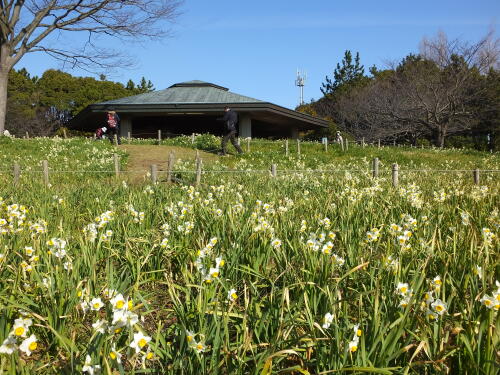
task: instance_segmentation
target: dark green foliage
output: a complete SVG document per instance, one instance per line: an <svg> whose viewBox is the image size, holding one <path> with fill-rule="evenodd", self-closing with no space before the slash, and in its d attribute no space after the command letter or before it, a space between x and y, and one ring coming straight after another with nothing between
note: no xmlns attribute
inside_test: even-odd
<svg viewBox="0 0 500 375"><path fill-rule="evenodd" d="M9 75L8 94L8 109L6 127L13 134L22 135L27 131L33 135L49 135L90 104L148 92L154 90L152 82L143 78L137 85L130 79L125 87L122 83L107 81L105 75L100 75L99 80L91 77L75 77L68 73L52 69L45 71L41 78L32 77L24 68L18 71L12 70Z"/></svg>
<svg viewBox="0 0 500 375"><path fill-rule="evenodd" d="M326 82L322 83L321 92L326 96L331 96L342 91L347 90L350 86L354 86L360 84L366 78L364 74L364 67L360 62L359 52L357 52L353 62L351 51L346 49L342 62L342 66L338 63L333 73L334 77L333 82L327 75L325 78Z"/></svg>

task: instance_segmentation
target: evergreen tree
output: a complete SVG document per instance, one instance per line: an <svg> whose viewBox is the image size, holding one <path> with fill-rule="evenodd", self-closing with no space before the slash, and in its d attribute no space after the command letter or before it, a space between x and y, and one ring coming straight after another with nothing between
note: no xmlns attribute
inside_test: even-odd
<svg viewBox="0 0 500 375"><path fill-rule="evenodd" d="M150 92L154 90L154 86L150 80L146 81L146 80L143 76L142 78L136 89L139 93L143 93Z"/></svg>
<svg viewBox="0 0 500 375"><path fill-rule="evenodd" d="M341 66L338 62L333 74L333 80L326 76L325 78L326 82L322 84L321 90L323 95L331 97L338 92L345 90L350 86L355 85L363 81L364 77L364 66L360 64L360 58L357 52L353 62L351 51L346 49Z"/></svg>

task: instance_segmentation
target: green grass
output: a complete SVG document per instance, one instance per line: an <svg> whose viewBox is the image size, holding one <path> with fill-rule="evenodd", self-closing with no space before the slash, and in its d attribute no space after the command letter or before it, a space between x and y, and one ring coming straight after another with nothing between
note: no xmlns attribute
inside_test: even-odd
<svg viewBox="0 0 500 375"><path fill-rule="evenodd" d="M494 374L498 372L499 314L479 301L486 295L493 296L499 278L499 175L482 173L480 186L474 186L470 172L431 174L410 169L499 169L498 155L455 151L350 147L349 153L331 149L326 154L318 144L302 144L302 154L285 156L282 143L251 142L251 153L223 158L208 157L204 165L207 171L238 170L268 170L272 163L278 163L278 177L272 179L268 173L205 173L198 188L176 184L127 183L106 174L82 174L71 179L54 176L51 188L26 172L18 188L9 183L11 175L2 175L0 216L12 224L0 238L0 310L0 342L11 336L15 319L24 314L33 321L26 336L35 335L39 344L30 356L16 348L12 354L0 354L0 373L80 373L90 355L90 365L99 365L103 373L241 374L428 373ZM53 160L68 160L68 167L92 169L93 145L104 160L102 169L111 168L114 149L108 144L78 140L15 140L0 152L0 160L7 166L27 154L34 165L55 148ZM112 325L114 309L105 293L108 287L134 302L129 311L138 316L137 324L98 333L91 325L102 319ZM112 220L98 228L95 242L82 230L107 211L113 211ZM177 161L178 176L190 183L194 164L190 153L186 160ZM442 316L424 302L424 294L430 291L447 305ZM394 162L401 164L400 188L392 188L389 166ZM152 339L137 353L130 345L139 331ZM105 305L98 311L84 311L81 304L99 296ZM370 174L371 158L381 158L381 179L374 180ZM60 259L51 238L65 239L67 254ZM215 268L218 256L225 260L209 283L201 270ZM307 242L312 234L327 237L315 251ZM398 283L408 283L412 293L402 297L396 290ZM33 223L46 220L46 232L35 234ZM121 365L109 355L113 348L123 357ZM323 328L325 313L333 314L331 326ZM26 206L25 220L15 209L14 204ZM333 243L329 255L321 250L328 241ZM25 246L31 246L38 260L26 254ZM167 141L176 147L190 138ZM378 240L370 242L368 233L375 233L379 230ZM305 169L333 171L321 173L299 172ZM213 237L218 240L210 250L205 248ZM237 298L231 301L227 293L234 288ZM403 227L399 233L391 229L391 223ZM427 309L433 311L437 320L427 318ZM357 351L349 351L349 342L356 343ZM353 328L356 324L362 332L358 338ZM100 237L111 229L109 239ZM432 280L440 276L440 287ZM277 238L282 246L272 246ZM16 346L25 338L15 338ZM201 353L193 343L201 344ZM406 308L400 304L407 297Z"/></svg>

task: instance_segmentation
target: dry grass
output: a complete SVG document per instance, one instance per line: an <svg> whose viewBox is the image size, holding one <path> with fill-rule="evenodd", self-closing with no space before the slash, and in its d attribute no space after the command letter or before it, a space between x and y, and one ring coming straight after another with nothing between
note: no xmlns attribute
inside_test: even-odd
<svg viewBox="0 0 500 375"><path fill-rule="evenodd" d="M124 168L128 171L133 171L138 173L130 173L128 179L129 181L134 182L142 181L144 178L144 174L149 171L152 164L156 164L160 171L166 170L167 162L169 153L173 152L175 156L175 160L193 160L196 156L196 150L177 146L151 145L120 145L119 148L128 154L128 159L127 166ZM210 163L220 158L216 155L202 151L199 151L200 156L203 160L204 163Z"/></svg>

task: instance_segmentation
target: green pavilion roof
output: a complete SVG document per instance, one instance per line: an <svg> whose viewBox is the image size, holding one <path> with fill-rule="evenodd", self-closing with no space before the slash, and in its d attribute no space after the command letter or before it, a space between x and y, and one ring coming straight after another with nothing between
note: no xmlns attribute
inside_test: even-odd
<svg viewBox="0 0 500 375"><path fill-rule="evenodd" d="M137 95L99 103L97 105L124 105L147 104L179 104L198 103L225 104L230 103L234 104L243 103L263 103L262 101L249 97L230 92L227 88L203 81L194 80L185 82L177 83L164 90L155 91Z"/></svg>

